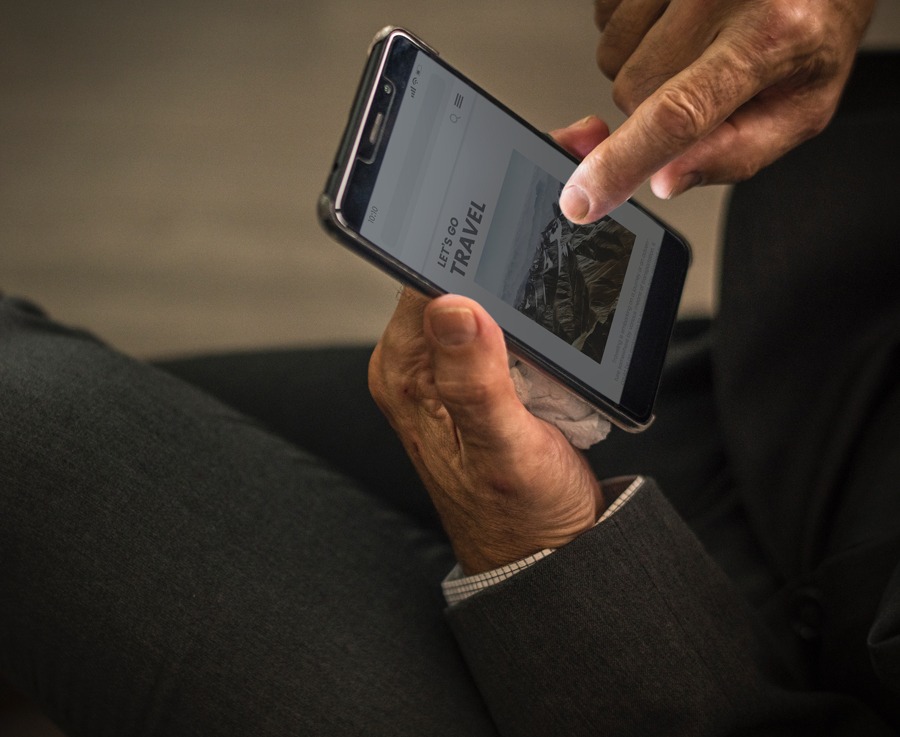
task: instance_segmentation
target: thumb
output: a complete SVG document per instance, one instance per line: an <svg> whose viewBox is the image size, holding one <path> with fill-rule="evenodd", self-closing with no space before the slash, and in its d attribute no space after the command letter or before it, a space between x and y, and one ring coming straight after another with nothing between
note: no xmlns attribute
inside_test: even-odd
<svg viewBox="0 0 900 737"><path fill-rule="evenodd" d="M518 399L509 373L506 346L501 329L480 305L472 300L456 295L446 295L433 300L426 309L424 322L431 358L435 390L457 429L459 438L464 446L499 450L516 440L533 419Z"/></svg>

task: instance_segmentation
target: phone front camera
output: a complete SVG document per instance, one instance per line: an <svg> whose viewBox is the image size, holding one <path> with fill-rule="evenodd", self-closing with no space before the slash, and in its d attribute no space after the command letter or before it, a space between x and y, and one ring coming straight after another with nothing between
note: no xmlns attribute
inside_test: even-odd
<svg viewBox="0 0 900 737"><path fill-rule="evenodd" d="M386 95L390 95L392 92L392 86L391 84L386 82L383 86L383 91Z"/></svg>

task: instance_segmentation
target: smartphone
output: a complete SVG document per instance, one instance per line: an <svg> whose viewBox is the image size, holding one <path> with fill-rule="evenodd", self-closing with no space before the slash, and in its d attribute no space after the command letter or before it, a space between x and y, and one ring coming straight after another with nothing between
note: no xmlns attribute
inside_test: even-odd
<svg viewBox="0 0 900 737"><path fill-rule="evenodd" d="M457 292L481 303L505 332L509 349L589 402L621 428L636 432L650 425L661 372L690 259L690 248L680 236L635 202L626 202L600 221L584 226L572 225L557 206L561 190L578 163L571 155L438 57L438 53L407 30L386 27L375 37L344 135L319 204L319 217L330 233L387 272L428 295Z"/></svg>

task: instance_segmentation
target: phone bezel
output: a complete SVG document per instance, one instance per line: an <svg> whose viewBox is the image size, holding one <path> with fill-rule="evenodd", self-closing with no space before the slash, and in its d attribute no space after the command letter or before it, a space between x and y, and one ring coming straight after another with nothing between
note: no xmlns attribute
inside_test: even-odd
<svg viewBox="0 0 900 737"><path fill-rule="evenodd" d="M344 216L341 206L347 195L356 159L375 97L376 83L383 75L394 42L399 38L406 39L446 69L464 81L527 129L576 163L577 159L559 146L551 137L540 131L441 58L437 51L406 29L387 27L378 32L370 46L369 55L332 170L318 204L319 219L329 233L383 271L431 297L445 294L446 290L412 269L391 254L364 238ZM656 267L642 317L624 390L631 384L636 357L640 354L646 400L639 412L612 400L505 330L507 344L512 353L557 381L595 408L619 427L630 432L638 432L648 428L654 419L653 410L668 344L674 324L685 276L691 258L690 249L684 238L637 202L628 201L662 226L665 232L659 253L680 254L682 262L672 274ZM646 319L652 296L659 302L660 295L666 299L655 308L667 310L661 322ZM676 284L661 287L656 280L666 276Z"/></svg>

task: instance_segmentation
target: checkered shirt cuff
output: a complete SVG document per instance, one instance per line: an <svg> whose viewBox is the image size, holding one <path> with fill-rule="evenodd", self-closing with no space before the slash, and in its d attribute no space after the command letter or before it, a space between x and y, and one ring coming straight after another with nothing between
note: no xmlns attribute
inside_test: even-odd
<svg viewBox="0 0 900 737"><path fill-rule="evenodd" d="M510 578L552 554L556 550L547 548L510 564L485 572L469 576L463 574L461 567L457 564L442 583L442 590L448 605L452 606L463 601L477 593ZM599 525L608 519L625 505L643 483L643 477L635 477L604 512L595 525ZM622 482L621 478L608 482L611 487Z"/></svg>

